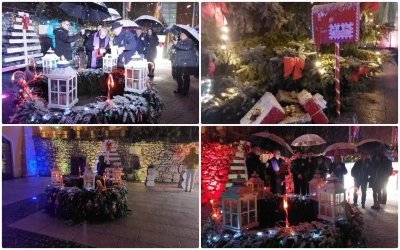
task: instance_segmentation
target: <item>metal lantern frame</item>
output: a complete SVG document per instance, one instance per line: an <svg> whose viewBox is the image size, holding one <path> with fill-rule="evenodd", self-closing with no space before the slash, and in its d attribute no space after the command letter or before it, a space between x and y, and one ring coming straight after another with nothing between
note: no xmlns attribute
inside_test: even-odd
<svg viewBox="0 0 400 250"><path fill-rule="evenodd" d="M322 186L319 193L318 218L321 219L335 223L339 218L345 215L344 207L342 203L346 201L346 191L343 186L334 175L328 178L326 185Z"/></svg>
<svg viewBox="0 0 400 250"><path fill-rule="evenodd" d="M320 189L324 186L326 182L324 181L319 172L318 170L314 175L312 180L309 181L309 190L310 198L317 201L319 200L320 193Z"/></svg>
<svg viewBox="0 0 400 250"><path fill-rule="evenodd" d="M51 170L51 184L56 185L62 185L63 181L62 177L62 173L60 169L59 170L58 166L54 166Z"/></svg>
<svg viewBox="0 0 400 250"><path fill-rule="evenodd" d="M264 197L264 182L255 171L251 176L251 178L247 181L246 185L253 191L257 193L257 199L263 199Z"/></svg>
<svg viewBox="0 0 400 250"><path fill-rule="evenodd" d="M51 48L50 48L45 55L45 56L42 57L42 64L43 74L46 75L50 74L53 70L57 68L57 61L60 59Z"/></svg>
<svg viewBox="0 0 400 250"><path fill-rule="evenodd" d="M222 195L222 205L223 227L229 230L237 231L246 230L258 226L259 222L258 222L257 199L257 193L252 191L249 187L245 185L245 179L241 179L239 184L236 183L226 191Z"/></svg>
<svg viewBox="0 0 400 250"><path fill-rule="evenodd" d="M118 57L114 57L110 54L108 54L103 57L103 72L108 73L112 73L114 69L118 68L117 67L117 63Z"/></svg>
<svg viewBox="0 0 400 250"><path fill-rule="evenodd" d="M91 167L87 167L85 170L83 177L84 181L84 188L87 189L94 189L95 187L95 173L94 173L92 168Z"/></svg>
<svg viewBox="0 0 400 250"><path fill-rule="evenodd" d="M59 66L47 75L48 79L48 108L54 108L67 109L73 107L78 101L77 84L77 75L76 71L69 66Z"/></svg>
<svg viewBox="0 0 400 250"><path fill-rule="evenodd" d="M140 94L141 94L147 89L148 71L148 64L146 60L131 60L129 63L124 66L125 68L125 86L124 90L128 92L134 92Z"/></svg>

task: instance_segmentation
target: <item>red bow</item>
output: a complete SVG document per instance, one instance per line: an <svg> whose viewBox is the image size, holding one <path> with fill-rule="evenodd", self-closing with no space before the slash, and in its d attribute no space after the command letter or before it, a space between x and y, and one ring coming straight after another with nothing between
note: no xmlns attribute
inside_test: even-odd
<svg viewBox="0 0 400 250"><path fill-rule="evenodd" d="M377 12L379 9L379 2L365 2L360 4L361 10L372 12Z"/></svg>
<svg viewBox="0 0 400 250"><path fill-rule="evenodd" d="M212 2L208 2L210 3L204 3L202 6L202 18L206 19L209 18L214 18L216 23L216 27L221 27L223 26L226 19L224 14L228 13L227 5L223 2L219 3Z"/></svg>
<svg viewBox="0 0 400 250"><path fill-rule="evenodd" d="M360 75L365 75L369 73L369 67L367 66L362 66L358 68L355 72L351 79L352 82L358 82L359 80Z"/></svg>
<svg viewBox="0 0 400 250"><path fill-rule="evenodd" d="M305 60L298 57L284 57L284 77L288 77L288 76L292 75L293 80L297 80L301 78L302 76L302 71L304 67L305 63Z"/></svg>
<svg viewBox="0 0 400 250"><path fill-rule="evenodd" d="M24 16L26 17L22 17L22 25L24 30L28 30L28 26L30 19L31 18Z"/></svg>

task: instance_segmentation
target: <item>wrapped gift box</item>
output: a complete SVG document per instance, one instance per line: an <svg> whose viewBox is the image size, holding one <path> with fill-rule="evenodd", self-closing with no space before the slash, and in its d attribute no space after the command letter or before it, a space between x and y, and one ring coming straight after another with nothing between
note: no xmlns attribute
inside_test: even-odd
<svg viewBox="0 0 400 250"><path fill-rule="evenodd" d="M320 94L317 94L313 97L308 91L304 90L298 94L298 96L299 102L311 117L314 123L319 124L327 124L329 121L327 117L323 111L323 108L326 108L326 102Z"/></svg>
<svg viewBox="0 0 400 250"><path fill-rule="evenodd" d="M258 101L248 112L240 121L241 124L275 124L281 122L285 117L285 113L282 107L278 102L272 93L266 92Z"/></svg>

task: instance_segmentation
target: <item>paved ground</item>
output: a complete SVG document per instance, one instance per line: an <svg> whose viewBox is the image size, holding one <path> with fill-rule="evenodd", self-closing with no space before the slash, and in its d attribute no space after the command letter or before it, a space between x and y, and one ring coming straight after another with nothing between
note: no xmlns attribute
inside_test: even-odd
<svg viewBox="0 0 400 250"><path fill-rule="evenodd" d="M398 120L398 64L383 63L383 72L378 74L378 77L374 83L371 91L361 94L358 99L357 102L354 106L354 110L357 114L358 122L362 124L397 124Z"/></svg>
<svg viewBox="0 0 400 250"><path fill-rule="evenodd" d="M48 247L78 247L82 246L99 247L186 247L194 248L199 246L199 223L198 186L194 192L187 193L173 185L159 184L154 188L146 188L142 183L128 183L128 206L132 211L128 216L111 222L100 224L94 224L84 223L72 226L65 224L62 220L48 216L43 211L43 195L36 195L35 191L26 199L3 206L3 228L3 247L9 246L30 247L36 241L35 246ZM5 181L3 186L8 188L5 194L10 190L19 197L27 197L28 192L24 191L32 186L32 191L38 188L40 182L48 183L48 178L40 177L33 177L12 181ZM16 208L24 208L25 205L30 207L21 210L22 215L10 220L4 219L15 212ZM41 179L36 182L28 179ZM32 206L32 202L36 202L35 206ZM25 187L20 182L25 182ZM33 196L37 197L34 201Z"/></svg>
<svg viewBox="0 0 400 250"><path fill-rule="evenodd" d="M191 84L189 94L188 96L177 95L173 93L177 86L176 82L171 75L171 61L164 59L156 62L156 67L154 81L155 86L165 105L165 109L163 111L160 124L198 124L199 120L199 80L191 76ZM11 115L15 106L12 102L12 98L3 99L3 111L2 115L3 123L8 123ZM79 96L79 105L82 105L96 101L96 97L92 96ZM11 73L4 73L2 76L3 83L10 84ZM13 85L3 87L3 91L5 94L4 90L11 91L15 90L15 86Z"/></svg>
<svg viewBox="0 0 400 250"><path fill-rule="evenodd" d="M177 89L177 85L171 74L170 60L164 60L159 62L156 62L156 66L154 82L158 91L160 96L162 97L165 104L165 109L163 112L160 123L175 124L197 124L199 121L199 80L191 76L191 83L189 92L189 96L182 96L174 94L173 91Z"/></svg>

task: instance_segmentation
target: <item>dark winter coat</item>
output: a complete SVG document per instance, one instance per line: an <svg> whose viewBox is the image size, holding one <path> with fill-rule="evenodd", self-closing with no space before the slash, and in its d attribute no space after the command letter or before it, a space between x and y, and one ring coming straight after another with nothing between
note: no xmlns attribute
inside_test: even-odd
<svg viewBox="0 0 400 250"><path fill-rule="evenodd" d="M332 173L339 179L340 183L344 184L344 174L345 176L348 172L346 168L344 163L332 163L330 164L329 173ZM340 168L336 165L340 165L341 166Z"/></svg>
<svg viewBox="0 0 400 250"><path fill-rule="evenodd" d="M306 163L307 159L298 158L292 162L291 169L291 173L292 171L294 181L295 181L299 180L298 175L300 174L302 177L301 181L307 181L311 171L310 170L310 166Z"/></svg>
<svg viewBox="0 0 400 250"><path fill-rule="evenodd" d="M261 179L265 181L265 174L266 176L265 169L265 164L262 163L260 159L260 156L255 154L251 152L252 153L247 154L246 158L246 162L248 177L248 179L250 179L252 174L255 172L258 174Z"/></svg>
<svg viewBox="0 0 400 250"><path fill-rule="evenodd" d="M81 36L80 32L72 36L68 36L68 31L61 27L56 29L53 32L55 36L55 54L60 57L64 56L66 60L72 60L72 50L71 43L77 41Z"/></svg>
<svg viewBox="0 0 400 250"><path fill-rule="evenodd" d="M125 49L121 55L119 55L118 60L118 67L120 68L124 68L123 57L126 65L131 59L135 52L137 43L132 33L124 30L123 29L119 35L114 37L113 44L115 46L121 47L125 47Z"/></svg>
<svg viewBox="0 0 400 250"><path fill-rule="evenodd" d="M284 194L286 193L285 178L286 173L287 175L287 170L284 166L285 163L283 159L276 160L279 166L279 171L275 171L273 168L273 164L272 161L276 158L274 158L268 161L267 174L270 178L271 182L271 189L272 193L277 193ZM280 184L283 182L283 185Z"/></svg>
<svg viewBox="0 0 400 250"><path fill-rule="evenodd" d="M372 165L370 174L371 176L369 180L370 180L370 186L373 188L379 188L383 186L387 181L390 176L391 175L393 170L392 166L392 162L385 157L379 158L377 157L372 160L371 165Z"/></svg>
<svg viewBox="0 0 400 250"><path fill-rule="evenodd" d="M159 43L159 41L158 36L153 34L152 36L146 36L145 39L144 44L145 42L145 56L148 62L154 62L155 57L156 59L157 51L157 47Z"/></svg>
<svg viewBox="0 0 400 250"><path fill-rule="evenodd" d="M176 54L175 59L173 63L173 67L176 67L176 74L179 75L197 75L198 73L197 57L196 52L196 48L194 42L189 38L185 39L187 40L182 41L182 40L177 43L174 47L176 51Z"/></svg>
<svg viewBox="0 0 400 250"><path fill-rule="evenodd" d="M351 176L354 178L355 182L359 184L368 182L369 174L371 170L370 162L368 160L362 161L363 160L360 160L356 161L351 171Z"/></svg>
<svg viewBox="0 0 400 250"><path fill-rule="evenodd" d="M146 34L142 33L139 38L133 30L133 35L136 42L136 46L135 51L136 52L141 55L144 54L145 50L145 35Z"/></svg>

